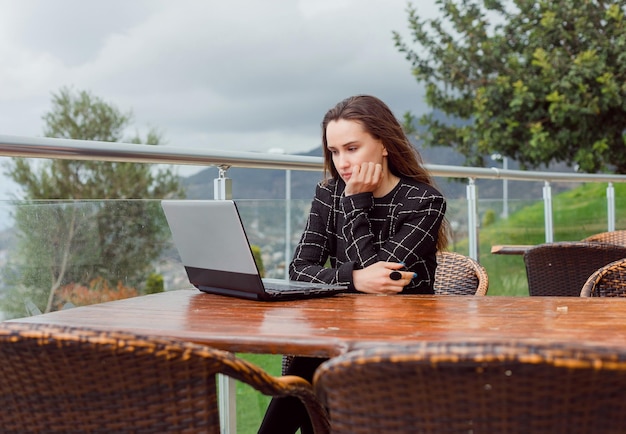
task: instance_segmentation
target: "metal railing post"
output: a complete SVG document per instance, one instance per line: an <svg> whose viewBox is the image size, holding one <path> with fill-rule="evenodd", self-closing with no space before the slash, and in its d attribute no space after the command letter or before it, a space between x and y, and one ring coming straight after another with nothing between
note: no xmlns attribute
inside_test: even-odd
<svg viewBox="0 0 626 434"><path fill-rule="evenodd" d="M284 276L285 280L289 280L289 268L291 253L291 247L290 243L291 239L291 170L287 169L285 173L285 182L286 184L285 189L286 203L285 218L286 222L285 231L285 259L284 261L285 265Z"/></svg>
<svg viewBox="0 0 626 434"><path fill-rule="evenodd" d="M234 434L237 432L236 425L236 381L227 375L218 374L219 402L219 411L221 427L222 434ZM218 177L214 179L214 200L228 200L232 199L232 180L225 175L230 166L228 165L218 165L219 170Z"/></svg>
<svg viewBox="0 0 626 434"><path fill-rule="evenodd" d="M469 251L469 256L478 261L478 240L477 207L477 202L476 187L474 178L469 178L467 188L466 186L468 213L468 229Z"/></svg>
<svg viewBox="0 0 626 434"><path fill-rule="evenodd" d="M544 211L545 237L545 242L548 243L553 242L553 224L552 203L551 186L549 181L545 181L543 189Z"/></svg>
<svg viewBox="0 0 626 434"><path fill-rule="evenodd" d="M219 165L218 168L219 169L218 178L214 179L214 200L228 200L232 199L232 180L226 176L226 172L231 167L228 165Z"/></svg>
<svg viewBox="0 0 626 434"><path fill-rule="evenodd" d="M616 217L615 212L615 190L612 182L609 182L607 188L606 194L607 198L607 220L608 218L607 227L607 231L615 231L615 221Z"/></svg>
<svg viewBox="0 0 626 434"><path fill-rule="evenodd" d="M507 219L509 215L508 204L508 180L507 178L503 178L503 199L502 218ZM507 157L503 157L503 169L504 171L508 170L508 159Z"/></svg>

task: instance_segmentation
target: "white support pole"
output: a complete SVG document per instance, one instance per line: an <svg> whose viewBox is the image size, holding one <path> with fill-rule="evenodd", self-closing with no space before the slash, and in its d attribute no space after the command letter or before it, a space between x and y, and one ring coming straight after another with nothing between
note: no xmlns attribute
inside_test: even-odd
<svg viewBox="0 0 626 434"><path fill-rule="evenodd" d="M468 228L469 250L469 256L478 261L478 235L477 212L477 198L475 181L473 178L469 178L468 184L466 188L467 195L468 217Z"/></svg>
<svg viewBox="0 0 626 434"><path fill-rule="evenodd" d="M507 219L509 215L508 204L508 179L504 178L503 181L503 205L502 218ZM507 157L503 157L503 170L508 170L508 159Z"/></svg>
<svg viewBox="0 0 626 434"><path fill-rule="evenodd" d="M551 186L549 182L545 181L543 189L544 211L545 237L545 242L549 243L553 242L553 224L552 203Z"/></svg>
<svg viewBox="0 0 626 434"><path fill-rule="evenodd" d="M236 381L230 377L218 373L218 379L219 399L218 399L221 430L221 434L236 434ZM219 171L218 178L214 179L214 200L228 200L232 199L232 180L225 175L230 166L226 165L221 165L218 167Z"/></svg>
<svg viewBox="0 0 626 434"><path fill-rule="evenodd" d="M286 222L285 229L285 261L284 259L285 267L284 276L285 280L289 280L289 266L291 258L291 170L287 168L285 175L285 181L286 185L285 190L285 208L286 206L285 215Z"/></svg>
<svg viewBox="0 0 626 434"><path fill-rule="evenodd" d="M221 434L237 434L236 421L236 381L230 377L218 373L219 403L219 409L221 429Z"/></svg>
<svg viewBox="0 0 626 434"><path fill-rule="evenodd" d="M607 198L607 211L608 217L607 231L615 231L615 217L616 219L615 210L615 192L614 187L612 182L609 182L607 188L606 194Z"/></svg>
<svg viewBox="0 0 626 434"><path fill-rule="evenodd" d="M225 165L218 166L219 171L218 178L214 179L214 200L228 200L232 199L232 180L225 175L230 166Z"/></svg>

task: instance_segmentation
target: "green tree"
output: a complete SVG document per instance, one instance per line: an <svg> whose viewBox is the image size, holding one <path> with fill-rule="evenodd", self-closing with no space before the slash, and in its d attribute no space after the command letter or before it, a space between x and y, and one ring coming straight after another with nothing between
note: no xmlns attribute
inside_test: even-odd
<svg viewBox="0 0 626 434"><path fill-rule="evenodd" d="M157 169L152 165L136 163L66 160L44 160L37 163L15 157L7 167L6 174L23 187L25 200L16 207L15 218L18 237L17 255L11 262L11 269L7 279L18 292L5 298L13 301L13 306L3 307L10 312L16 310L15 301L28 297L45 312L53 309L55 296L60 287L72 283L87 285L93 278L103 278L112 285L138 286L145 282L153 261L158 257L169 234L158 202L150 199L184 196L178 177L172 169ZM75 92L68 88L62 88L52 99L52 110L43 116L46 125L44 132L47 137L115 142L123 141L123 134L132 119L132 113L121 113L117 108L86 91ZM161 134L152 127L144 140L137 134L126 141L158 146L162 141Z"/></svg>
<svg viewBox="0 0 626 434"><path fill-rule="evenodd" d="M444 122L432 114L422 116L418 121L427 127L421 138L427 146L451 146L464 155L468 164L482 166L484 157L496 152L517 161L525 168L534 168L554 162L564 162L590 173L612 170L618 173L626 173L625 131L626 127L626 6L623 0L576 0L512 1L484 0L479 3L469 0L437 0L440 16L434 19L421 19L417 8L409 3L408 14L411 44L396 31L393 35L396 47L406 55L418 82L425 84L427 105L448 116Z"/></svg>

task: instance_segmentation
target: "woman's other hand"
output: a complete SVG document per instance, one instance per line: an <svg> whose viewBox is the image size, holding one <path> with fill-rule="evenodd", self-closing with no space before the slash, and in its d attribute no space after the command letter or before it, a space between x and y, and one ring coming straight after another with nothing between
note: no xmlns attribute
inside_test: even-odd
<svg viewBox="0 0 626 434"><path fill-rule="evenodd" d="M405 286L409 284L414 277L416 273L405 271L401 271L404 267L403 263L387 262L380 261L365 268L353 271L353 283L355 288L361 292L375 294L396 294L401 292Z"/></svg>

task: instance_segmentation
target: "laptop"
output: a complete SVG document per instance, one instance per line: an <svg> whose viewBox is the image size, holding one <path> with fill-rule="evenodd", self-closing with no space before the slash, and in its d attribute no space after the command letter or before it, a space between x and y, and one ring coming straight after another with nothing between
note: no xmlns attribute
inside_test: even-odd
<svg viewBox="0 0 626 434"><path fill-rule="evenodd" d="M274 279L261 279L236 203L231 200L162 200L161 205L167 220L176 247L191 284L203 292L256 300L289 300L333 295L347 290L346 286Z"/></svg>

